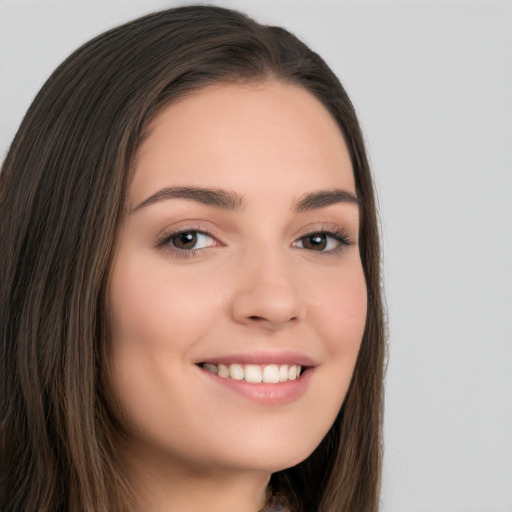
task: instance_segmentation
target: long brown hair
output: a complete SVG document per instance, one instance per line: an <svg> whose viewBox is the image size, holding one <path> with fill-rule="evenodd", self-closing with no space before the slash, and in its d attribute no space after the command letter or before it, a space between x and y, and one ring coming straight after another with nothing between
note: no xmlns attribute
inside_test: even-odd
<svg viewBox="0 0 512 512"><path fill-rule="evenodd" d="M7 155L0 178L1 299L2 371L5 382L2 393L3 512L68 510L86 512L130 510L129 495L116 454L116 427L109 412L104 383L108 329L105 318L106 294L115 241L136 152L149 121L166 105L209 84L272 79L299 85L315 95L336 120L349 148L361 210L360 250L368 291L368 311L364 336L351 385L339 416L317 450L300 465L272 475L271 486L288 497L295 512L376 512L378 505L381 459L382 385L385 341L381 297L378 231L372 182L360 129L352 104L336 76L319 56L283 28L263 26L238 12L211 6L188 6L152 14L106 32L78 49L53 73L31 105Z"/></svg>

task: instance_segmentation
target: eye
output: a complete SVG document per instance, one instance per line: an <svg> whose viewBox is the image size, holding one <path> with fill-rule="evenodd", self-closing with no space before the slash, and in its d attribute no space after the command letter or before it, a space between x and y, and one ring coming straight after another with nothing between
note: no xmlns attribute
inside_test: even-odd
<svg viewBox="0 0 512 512"><path fill-rule="evenodd" d="M168 236L162 241L162 245L169 245L173 248L182 251L193 251L203 249L215 245L216 243L212 236L211 236L206 233L196 230L187 230L174 233Z"/></svg>
<svg viewBox="0 0 512 512"><path fill-rule="evenodd" d="M344 246L350 245L348 238L343 233L325 232L314 232L302 237L295 242L293 246L303 249L319 252L332 252L337 250Z"/></svg>

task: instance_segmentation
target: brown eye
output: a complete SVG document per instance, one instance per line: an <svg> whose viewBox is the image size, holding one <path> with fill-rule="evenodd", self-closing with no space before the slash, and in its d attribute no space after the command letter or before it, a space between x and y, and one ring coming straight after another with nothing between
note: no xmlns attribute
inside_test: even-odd
<svg viewBox="0 0 512 512"><path fill-rule="evenodd" d="M338 250L340 250L345 246L351 245L349 240L342 232L314 232L316 233L311 233L298 239L293 245L296 247L310 251L325 253L334 253Z"/></svg>
<svg viewBox="0 0 512 512"><path fill-rule="evenodd" d="M197 232L193 231L187 231L189 232L184 232L176 234L171 237L171 242L173 246L179 249L193 249L197 242L198 237Z"/></svg>
<svg viewBox="0 0 512 512"><path fill-rule="evenodd" d="M302 241L302 248L315 251L324 251L327 246L328 238L326 234L319 233L315 234L309 235L301 239Z"/></svg>
<svg viewBox="0 0 512 512"><path fill-rule="evenodd" d="M169 245L173 248L179 251L191 251L208 248L216 245L215 239L207 233L196 230L188 230L186 231L176 232L167 237L163 240L162 245Z"/></svg>

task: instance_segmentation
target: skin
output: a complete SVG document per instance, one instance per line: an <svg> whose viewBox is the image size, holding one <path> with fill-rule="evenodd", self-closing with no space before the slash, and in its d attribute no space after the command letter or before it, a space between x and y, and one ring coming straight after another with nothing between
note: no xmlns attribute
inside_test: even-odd
<svg viewBox="0 0 512 512"><path fill-rule="evenodd" d="M166 108L154 119L139 152L111 276L109 292L112 334L112 385L120 405L117 413L129 439L124 448L128 471L141 511L257 511L271 473L299 463L313 451L331 426L343 402L356 361L366 319L366 287L358 249L359 211L356 203L343 201L298 212L294 206L307 194L338 189L355 195L354 177L348 151L338 127L325 108L311 94L299 87L272 81L250 85L230 84L212 86ZM286 404L273 404L251 399L222 385L196 363L234 354L267 354L287 351L308 357L314 365L303 394ZM164 188L177 186L222 189L240 198L239 208L229 209L186 198L152 197ZM199 236L195 251L177 248L175 232L194 230L207 233ZM313 245L308 235L333 231L336 235L321 235L322 244ZM335 239L340 231L350 241L348 245Z"/></svg>

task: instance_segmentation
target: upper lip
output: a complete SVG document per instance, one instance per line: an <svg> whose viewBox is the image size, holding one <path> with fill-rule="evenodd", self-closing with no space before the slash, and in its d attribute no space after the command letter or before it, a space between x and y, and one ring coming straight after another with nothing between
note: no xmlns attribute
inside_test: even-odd
<svg viewBox="0 0 512 512"><path fill-rule="evenodd" d="M312 358L302 353L291 351L280 351L278 352L267 351L263 352L238 353L216 356L206 358L198 362L198 364L202 363L221 364L228 365L234 363L263 365L268 364L285 365L283 364L294 365L299 365L305 367L310 367L318 365Z"/></svg>

